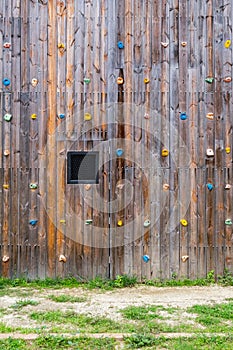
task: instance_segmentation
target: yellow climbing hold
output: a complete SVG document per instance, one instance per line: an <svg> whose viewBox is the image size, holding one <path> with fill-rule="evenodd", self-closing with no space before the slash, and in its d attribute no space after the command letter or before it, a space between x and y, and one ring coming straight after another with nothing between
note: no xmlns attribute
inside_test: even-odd
<svg viewBox="0 0 233 350"><path fill-rule="evenodd" d="M145 78L144 81L145 84L147 84L151 81L150 80L149 78Z"/></svg>
<svg viewBox="0 0 233 350"><path fill-rule="evenodd" d="M224 46L225 44L225 48L229 48L231 45L231 40L227 39L229 40L226 40Z"/></svg>
<svg viewBox="0 0 233 350"><path fill-rule="evenodd" d="M9 189L9 185L7 184L3 184L3 188L5 189Z"/></svg>
<svg viewBox="0 0 233 350"><path fill-rule="evenodd" d="M62 219L60 221L61 224L65 224L66 222L66 220Z"/></svg>
<svg viewBox="0 0 233 350"><path fill-rule="evenodd" d="M118 220L117 226L122 227L123 225L123 221L122 220Z"/></svg>
<svg viewBox="0 0 233 350"><path fill-rule="evenodd" d="M167 157L169 155L169 151L167 149L163 149L162 151L162 155L163 157Z"/></svg>
<svg viewBox="0 0 233 350"><path fill-rule="evenodd" d="M92 118L91 114L89 113L85 113L84 118L86 121L90 121Z"/></svg>
<svg viewBox="0 0 233 350"><path fill-rule="evenodd" d="M226 147L225 150L227 154L230 154L231 152L231 148L230 147Z"/></svg>
<svg viewBox="0 0 233 350"><path fill-rule="evenodd" d="M33 119L33 120L37 118L37 115L35 113L31 115L31 119Z"/></svg>
<svg viewBox="0 0 233 350"><path fill-rule="evenodd" d="M181 225L185 227L189 226L188 225L188 224L187 220L183 219L181 220L180 221Z"/></svg>
<svg viewBox="0 0 233 350"><path fill-rule="evenodd" d="M64 43L58 43L58 48L60 49L64 49L65 47Z"/></svg>

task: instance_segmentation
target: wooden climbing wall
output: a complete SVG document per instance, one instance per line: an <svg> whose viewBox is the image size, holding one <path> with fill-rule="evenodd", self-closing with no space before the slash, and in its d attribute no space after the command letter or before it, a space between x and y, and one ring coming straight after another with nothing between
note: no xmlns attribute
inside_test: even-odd
<svg viewBox="0 0 233 350"><path fill-rule="evenodd" d="M123 0L60 0L0 0L0 148L0 274L10 278L22 276L34 278L74 276L88 278L97 276L114 277L118 274L138 275L138 279L187 277L192 279L205 276L213 269L217 275L222 274L225 268L233 272L232 231L233 210L232 205L232 158L233 154L232 131L233 120L232 89L232 34L233 2L225 0ZM97 151L99 155L99 184L67 184L67 151Z"/></svg>

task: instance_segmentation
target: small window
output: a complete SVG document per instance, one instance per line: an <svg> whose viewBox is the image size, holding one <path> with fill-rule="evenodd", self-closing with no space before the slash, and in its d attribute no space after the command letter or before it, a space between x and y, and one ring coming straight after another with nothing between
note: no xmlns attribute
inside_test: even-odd
<svg viewBox="0 0 233 350"><path fill-rule="evenodd" d="M98 169L99 167L99 152L78 152L72 151L67 153L67 184L95 184L99 183Z"/></svg>

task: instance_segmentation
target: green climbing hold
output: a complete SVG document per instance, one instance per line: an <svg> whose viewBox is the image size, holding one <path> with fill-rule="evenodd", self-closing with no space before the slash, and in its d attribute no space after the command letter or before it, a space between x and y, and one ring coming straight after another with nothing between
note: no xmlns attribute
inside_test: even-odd
<svg viewBox="0 0 233 350"><path fill-rule="evenodd" d="M8 122L12 119L12 115L7 113L7 114L4 115L4 120Z"/></svg>
<svg viewBox="0 0 233 350"><path fill-rule="evenodd" d="M214 80L214 78L212 77L207 77L205 80L208 84L212 84Z"/></svg>
<svg viewBox="0 0 233 350"><path fill-rule="evenodd" d="M227 219L225 222L226 225L232 225L232 220L231 219Z"/></svg>

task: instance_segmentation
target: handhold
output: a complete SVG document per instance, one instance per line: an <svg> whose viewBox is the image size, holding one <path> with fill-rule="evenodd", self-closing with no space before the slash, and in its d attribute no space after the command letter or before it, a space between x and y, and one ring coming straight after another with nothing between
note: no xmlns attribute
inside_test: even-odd
<svg viewBox="0 0 233 350"><path fill-rule="evenodd" d="M226 225L232 225L232 220L230 219L226 219L225 222Z"/></svg>
<svg viewBox="0 0 233 350"><path fill-rule="evenodd" d="M85 190L88 190L86 191L90 190L91 186L92 185L89 184L85 185Z"/></svg>
<svg viewBox="0 0 233 350"><path fill-rule="evenodd" d="M168 47L169 43L167 42L161 42L161 44L164 48Z"/></svg>
<svg viewBox="0 0 233 350"><path fill-rule="evenodd" d="M183 219L181 219L180 222L182 226L187 227L188 225L188 224L187 220Z"/></svg>
<svg viewBox="0 0 233 350"><path fill-rule="evenodd" d="M62 253L59 257L59 262L64 262L64 263L68 260L66 258Z"/></svg>
<svg viewBox="0 0 233 350"><path fill-rule="evenodd" d="M213 83L214 79L213 77L208 77L205 79L205 83L206 82L209 84Z"/></svg>
<svg viewBox="0 0 233 350"><path fill-rule="evenodd" d="M10 155L10 151L8 150L4 150L4 156L9 156Z"/></svg>
<svg viewBox="0 0 233 350"><path fill-rule="evenodd" d="M5 48L10 48L11 47L11 43L9 42L5 42L3 46Z"/></svg>
<svg viewBox="0 0 233 350"><path fill-rule="evenodd" d="M214 118L214 113L212 112L208 112L210 113L207 113L206 117L211 120L215 119Z"/></svg>
<svg viewBox="0 0 233 350"><path fill-rule="evenodd" d="M147 255L144 255L142 258L145 263L148 263L150 259L151 258Z"/></svg>
<svg viewBox="0 0 233 350"><path fill-rule="evenodd" d="M213 184L209 183L207 185L208 190L211 191L212 191L214 187Z"/></svg>
<svg viewBox="0 0 233 350"><path fill-rule="evenodd" d="M122 85L124 83L124 79L122 77L118 77L117 79L117 83L118 85Z"/></svg>
<svg viewBox="0 0 233 350"><path fill-rule="evenodd" d="M182 41L181 44L182 47L184 47L188 44L187 43L186 41Z"/></svg>
<svg viewBox="0 0 233 350"><path fill-rule="evenodd" d="M226 147L225 150L227 154L230 154L231 152L231 147Z"/></svg>
<svg viewBox="0 0 233 350"><path fill-rule="evenodd" d="M38 187L39 186L35 183L30 183L29 188L32 189L37 189Z"/></svg>
<svg viewBox="0 0 233 350"><path fill-rule="evenodd" d="M231 45L231 40L227 39L229 40L226 40L224 46L226 47L224 48L229 48Z"/></svg>
<svg viewBox="0 0 233 350"><path fill-rule="evenodd" d="M92 117L90 113L85 113L84 115L84 119L85 121L89 121L93 118Z"/></svg>
<svg viewBox="0 0 233 350"><path fill-rule="evenodd" d="M37 118L37 114L33 113L35 114L31 114L31 119L35 120Z"/></svg>
<svg viewBox="0 0 233 350"><path fill-rule="evenodd" d="M3 189L9 189L9 184L3 184Z"/></svg>
<svg viewBox="0 0 233 350"><path fill-rule="evenodd" d="M33 78L31 82L32 86L35 87L36 87L38 83L38 79L34 78Z"/></svg>
<svg viewBox="0 0 233 350"><path fill-rule="evenodd" d="M116 154L119 158L120 157L124 154L124 150L122 149L118 149L116 150Z"/></svg>
<svg viewBox="0 0 233 350"><path fill-rule="evenodd" d="M214 151L211 149L207 149L206 154L207 156L212 157L214 156Z"/></svg>
<svg viewBox="0 0 233 350"><path fill-rule="evenodd" d="M226 191L227 190L231 189L231 185L230 184L226 184L225 187Z"/></svg>
<svg viewBox="0 0 233 350"><path fill-rule="evenodd" d="M2 259L3 262L5 263L9 261L9 257L10 256L4 255Z"/></svg>
<svg viewBox="0 0 233 350"><path fill-rule="evenodd" d="M84 83L87 84L89 84L91 81L91 79L86 77L84 79Z"/></svg>
<svg viewBox="0 0 233 350"><path fill-rule="evenodd" d="M91 225L93 221L92 219L87 219L85 222L86 225Z"/></svg>
<svg viewBox="0 0 233 350"><path fill-rule="evenodd" d="M8 122L12 119L12 115L8 113L4 115L4 120Z"/></svg>
<svg viewBox="0 0 233 350"><path fill-rule="evenodd" d="M124 47L124 43L121 41L118 42L118 47L119 49L123 49Z"/></svg>
<svg viewBox="0 0 233 350"><path fill-rule="evenodd" d="M58 48L60 49L64 49L65 48L65 44L63 43L58 43Z"/></svg>
<svg viewBox="0 0 233 350"><path fill-rule="evenodd" d="M61 114L63 113L59 114L59 119L64 119L65 118L65 114Z"/></svg>
<svg viewBox="0 0 233 350"><path fill-rule="evenodd" d="M151 81L150 80L149 78L145 78L144 81L145 84L147 84Z"/></svg>
<svg viewBox="0 0 233 350"><path fill-rule="evenodd" d="M169 155L169 151L166 149L162 149L162 153L161 153L163 157L167 157Z"/></svg>
<svg viewBox="0 0 233 350"><path fill-rule="evenodd" d="M182 262L186 262L189 258L189 256L188 255L184 255L183 257L182 255Z"/></svg>
<svg viewBox="0 0 233 350"><path fill-rule="evenodd" d="M222 80L227 83L228 83L232 81L232 79L229 75L228 77L226 77Z"/></svg>
<svg viewBox="0 0 233 350"><path fill-rule="evenodd" d="M30 220L29 223L31 226L35 226L38 222L38 220L34 219L32 220Z"/></svg>
<svg viewBox="0 0 233 350"><path fill-rule="evenodd" d="M148 120L149 118L150 120L150 116L149 113L145 113L144 116L144 118Z"/></svg>
<svg viewBox="0 0 233 350"><path fill-rule="evenodd" d="M150 220L145 220L144 222L144 226L145 228L149 227L151 223Z"/></svg>
<svg viewBox="0 0 233 350"><path fill-rule="evenodd" d="M66 220L62 219L60 221L61 224L65 224L66 222Z"/></svg>
<svg viewBox="0 0 233 350"><path fill-rule="evenodd" d="M186 120L188 117L186 113L184 112L183 111L180 115L180 119L182 120Z"/></svg>
<svg viewBox="0 0 233 350"><path fill-rule="evenodd" d="M123 221L122 220L118 220L117 225L118 227L122 227L123 225Z"/></svg>
<svg viewBox="0 0 233 350"><path fill-rule="evenodd" d="M164 184L163 186L163 190L167 191L168 190L170 189L170 185L168 184Z"/></svg>
<svg viewBox="0 0 233 350"><path fill-rule="evenodd" d="M3 85L5 86L9 86L11 82L10 81L8 78L4 78L3 81Z"/></svg>

